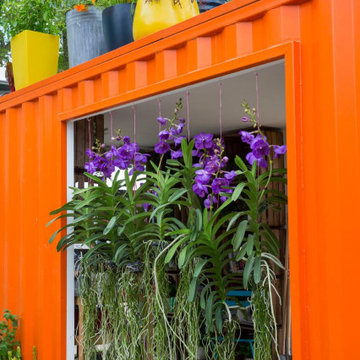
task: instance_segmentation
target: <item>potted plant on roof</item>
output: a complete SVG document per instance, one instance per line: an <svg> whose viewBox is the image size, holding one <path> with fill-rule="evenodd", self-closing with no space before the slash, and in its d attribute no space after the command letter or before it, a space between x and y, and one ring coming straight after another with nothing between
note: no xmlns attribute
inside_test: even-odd
<svg viewBox="0 0 360 360"><path fill-rule="evenodd" d="M103 9L102 18L103 29L106 51L110 51L127 44L133 41L133 33L132 35L133 22L136 0L97 0L94 5Z"/></svg>
<svg viewBox="0 0 360 360"><path fill-rule="evenodd" d="M0 25L4 28L4 36L7 40L11 39L11 52L15 82L15 86L17 90L53 75L57 73L58 67L59 39L63 25L60 19L56 2L51 0L20 0L16 1L8 0L4 0L1 5Z"/></svg>
<svg viewBox="0 0 360 360"><path fill-rule="evenodd" d="M188 19L199 14L199 9L196 0L138 0L136 8L134 18L133 32L134 40L138 40L139 39Z"/></svg>
<svg viewBox="0 0 360 360"><path fill-rule="evenodd" d="M97 0L67 0L62 3L63 11L66 15L66 23L67 41L69 60L69 67L73 67L105 53L102 23L102 10L94 6Z"/></svg>

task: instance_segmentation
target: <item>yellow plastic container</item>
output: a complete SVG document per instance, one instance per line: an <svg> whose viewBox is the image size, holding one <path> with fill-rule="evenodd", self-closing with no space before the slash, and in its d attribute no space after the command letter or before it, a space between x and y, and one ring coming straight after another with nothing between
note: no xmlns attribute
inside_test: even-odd
<svg viewBox="0 0 360 360"><path fill-rule="evenodd" d="M196 0L181 0L175 4L173 0L138 0L134 16L133 29L133 34L134 40L137 40L151 34L176 24L199 14L199 9Z"/></svg>
<svg viewBox="0 0 360 360"><path fill-rule="evenodd" d="M11 39L11 48L13 68L16 90L23 88L51 76L56 74L58 70L59 44L59 36L33 31L25 30Z"/></svg>

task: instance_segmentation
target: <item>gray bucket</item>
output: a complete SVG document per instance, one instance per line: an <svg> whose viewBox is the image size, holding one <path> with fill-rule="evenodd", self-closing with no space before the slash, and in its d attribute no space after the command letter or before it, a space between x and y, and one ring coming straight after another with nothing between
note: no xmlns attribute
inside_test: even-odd
<svg viewBox="0 0 360 360"><path fill-rule="evenodd" d="M89 6L86 12L79 12L75 9L66 13L67 41L69 57L69 66L72 67L87 61L100 55L105 53L103 30L102 23L102 11L94 6Z"/></svg>

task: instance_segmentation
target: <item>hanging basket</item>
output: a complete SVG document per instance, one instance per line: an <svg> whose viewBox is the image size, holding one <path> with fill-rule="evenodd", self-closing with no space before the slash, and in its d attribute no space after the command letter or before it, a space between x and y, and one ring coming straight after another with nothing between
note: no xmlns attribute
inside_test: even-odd
<svg viewBox="0 0 360 360"><path fill-rule="evenodd" d="M105 53L103 30L102 23L102 11L93 6L89 6L85 12L82 11L72 10L66 13L67 42L69 57L69 66L72 67L80 64Z"/></svg>
<svg viewBox="0 0 360 360"><path fill-rule="evenodd" d="M196 0L138 0L136 7L134 18L133 31L134 40L137 40L146 36L174 25L199 14L199 9Z"/></svg>

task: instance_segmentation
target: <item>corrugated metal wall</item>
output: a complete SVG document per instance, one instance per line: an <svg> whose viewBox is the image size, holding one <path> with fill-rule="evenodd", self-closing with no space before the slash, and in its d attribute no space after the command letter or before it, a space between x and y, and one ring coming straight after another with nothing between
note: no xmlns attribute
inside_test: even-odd
<svg viewBox="0 0 360 360"><path fill-rule="evenodd" d="M63 359L65 347L64 319L66 291L63 273L65 267L64 256L59 256L47 240L51 231L45 227L48 220L49 209L56 207L63 202L66 185L64 178L65 161L64 124L54 119L57 109L57 96L48 95L9 108L0 113L0 180L0 206L1 212L0 221L0 312L5 308L20 316L20 334L22 346L25 351L25 359L31 359L31 349L35 344L39 352L39 359Z"/></svg>
<svg viewBox="0 0 360 360"><path fill-rule="evenodd" d="M357 299L359 294L357 268L360 244L358 226L360 191L358 184L360 156L359 96L360 90L360 2L356 0L315 0L311 1L261 0L248 5L249 1L235 0L219 8L84 64L0 99L0 222L0 310L7 308L21 316L21 338L26 360L30 360L32 345L37 345L40 360L65 359L66 264L64 256L60 256L47 241L54 228L45 228L50 210L66 201L66 140L65 121L110 107L285 56L286 70L287 129L289 181L289 217L294 359L335 360L356 359L357 325L360 319Z"/></svg>

